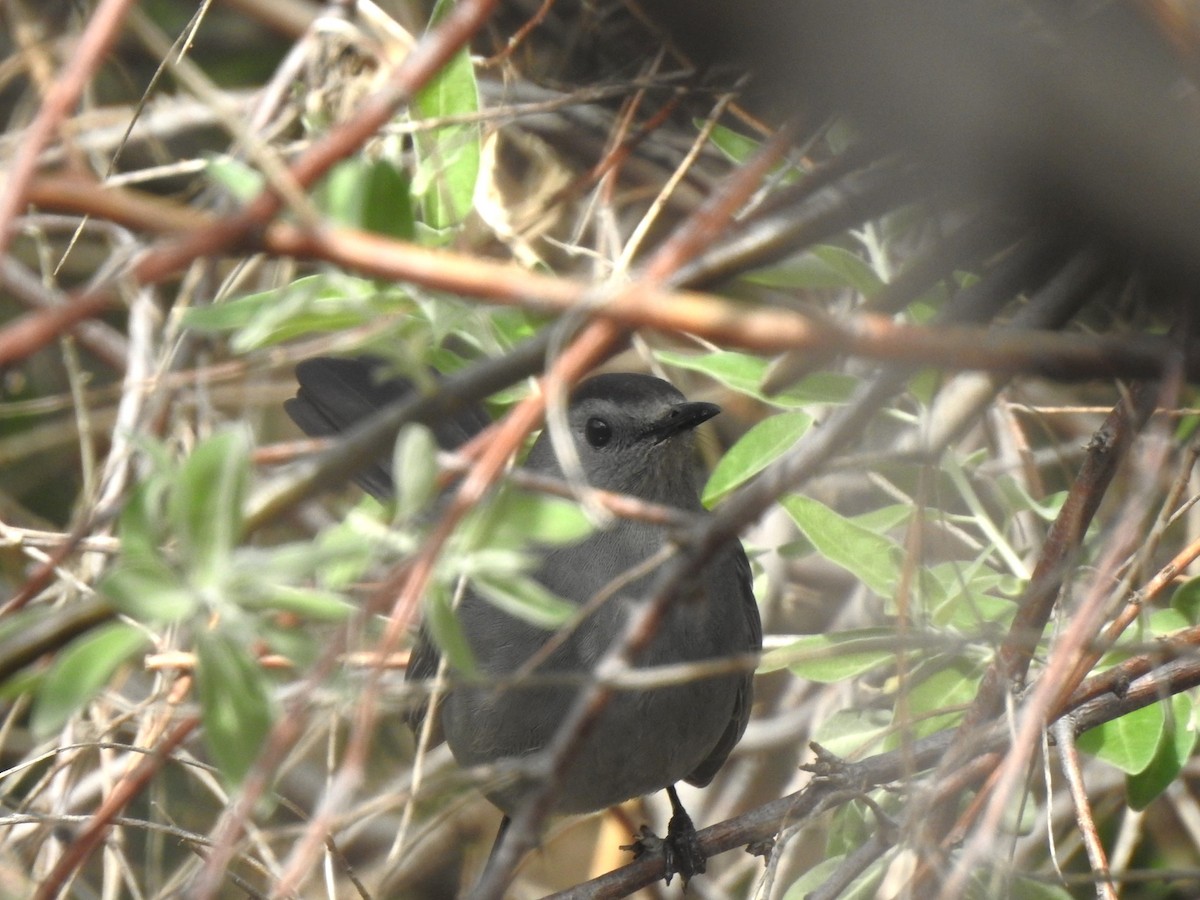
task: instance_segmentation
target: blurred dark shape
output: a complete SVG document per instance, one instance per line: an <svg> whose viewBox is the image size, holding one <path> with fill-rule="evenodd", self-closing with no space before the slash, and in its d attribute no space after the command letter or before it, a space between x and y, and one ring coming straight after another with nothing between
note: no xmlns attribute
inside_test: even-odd
<svg viewBox="0 0 1200 900"><path fill-rule="evenodd" d="M919 167L928 187L957 199L979 199L1042 224L1059 225L1144 257L1158 273L1191 278L1200 273L1200 182L1196 170L1200 141L1194 61L1188 58L1191 23L1175 20L1169 26L1154 3L925 0L921 3L802 0L751 0L747 2L647 0L642 4L685 52L703 68L745 68L753 77L745 102L767 117L799 115L809 122L842 113L884 150L897 150Z"/></svg>

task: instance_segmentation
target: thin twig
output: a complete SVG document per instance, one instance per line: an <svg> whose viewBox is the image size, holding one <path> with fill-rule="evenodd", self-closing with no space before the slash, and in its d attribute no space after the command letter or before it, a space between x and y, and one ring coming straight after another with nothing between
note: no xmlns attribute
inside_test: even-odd
<svg viewBox="0 0 1200 900"><path fill-rule="evenodd" d="M1075 807L1077 823L1085 845L1092 870L1101 880L1096 885L1097 897L1101 900L1116 900L1117 895L1109 874L1109 868L1105 852L1097 830L1081 768L1081 761L1075 742L1075 733L1070 717L1064 717L1054 724L1052 729L1059 751L1063 772L1066 777Z"/></svg>

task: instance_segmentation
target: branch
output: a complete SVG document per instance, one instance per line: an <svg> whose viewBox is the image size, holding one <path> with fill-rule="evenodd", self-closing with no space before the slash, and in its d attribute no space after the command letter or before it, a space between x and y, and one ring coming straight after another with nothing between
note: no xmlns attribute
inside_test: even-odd
<svg viewBox="0 0 1200 900"><path fill-rule="evenodd" d="M582 310L627 329L647 328L670 333L689 333L723 345L768 353L795 350L853 355L871 359L955 370L979 370L1071 380L1098 378L1157 379L1180 346L1169 338L1151 335L1093 336L1042 330L1006 330L958 325L921 326L895 323L888 315L861 313L835 319L791 309L755 305L707 294L662 288L651 281L598 295L592 282L547 276L453 252L424 248L388 237L347 228L325 227L314 233L286 223L274 223L252 240L244 235L238 248L326 262L366 276L416 283L466 298L558 315ZM220 222L148 200L130 191L120 195L133 198L125 210L101 189L86 191L80 183L43 180L36 184L30 195L48 208L86 212L97 206L130 227L146 227L156 220L173 231L209 222L201 231L209 234ZM111 301L106 294L84 291L73 294L71 305L19 321L0 331L0 366L22 359L61 331L105 309ZM157 280L170 274L163 249L150 251L134 271L139 281ZM1186 351L1182 366L1188 380L1200 380L1200 352Z"/></svg>

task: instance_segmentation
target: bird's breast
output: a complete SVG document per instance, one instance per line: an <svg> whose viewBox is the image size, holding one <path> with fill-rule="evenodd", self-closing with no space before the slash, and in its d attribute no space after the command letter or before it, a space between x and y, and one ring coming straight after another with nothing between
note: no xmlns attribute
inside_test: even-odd
<svg viewBox="0 0 1200 900"><path fill-rule="evenodd" d="M443 722L450 745L461 764L489 763L500 757L521 757L545 749L570 710L587 675L625 633L630 617L651 598L659 573L635 571L664 545L661 532L636 527L595 535L571 547L556 548L544 558L538 577L548 588L579 607L590 603L600 593L608 596L565 638L517 621L477 596L468 595L460 609L461 624L482 671L497 676L512 675L550 640L558 642L527 684L502 690L475 688L453 690L444 703ZM743 679L734 673L645 689L614 691L559 788L559 812L587 812L656 790L688 776L709 754L731 722ZM710 562L662 616L655 633L634 664L639 669L745 654L753 649L733 564L723 553ZM511 812L526 789L518 785L489 793L500 807Z"/></svg>

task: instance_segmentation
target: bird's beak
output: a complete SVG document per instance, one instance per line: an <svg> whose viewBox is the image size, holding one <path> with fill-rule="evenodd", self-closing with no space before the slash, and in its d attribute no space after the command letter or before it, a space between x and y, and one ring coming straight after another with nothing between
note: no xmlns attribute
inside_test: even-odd
<svg viewBox="0 0 1200 900"><path fill-rule="evenodd" d="M703 402L684 402L671 407L661 418L647 429L646 435L656 443L660 443L679 433L690 430L720 413L722 408L714 404Z"/></svg>

